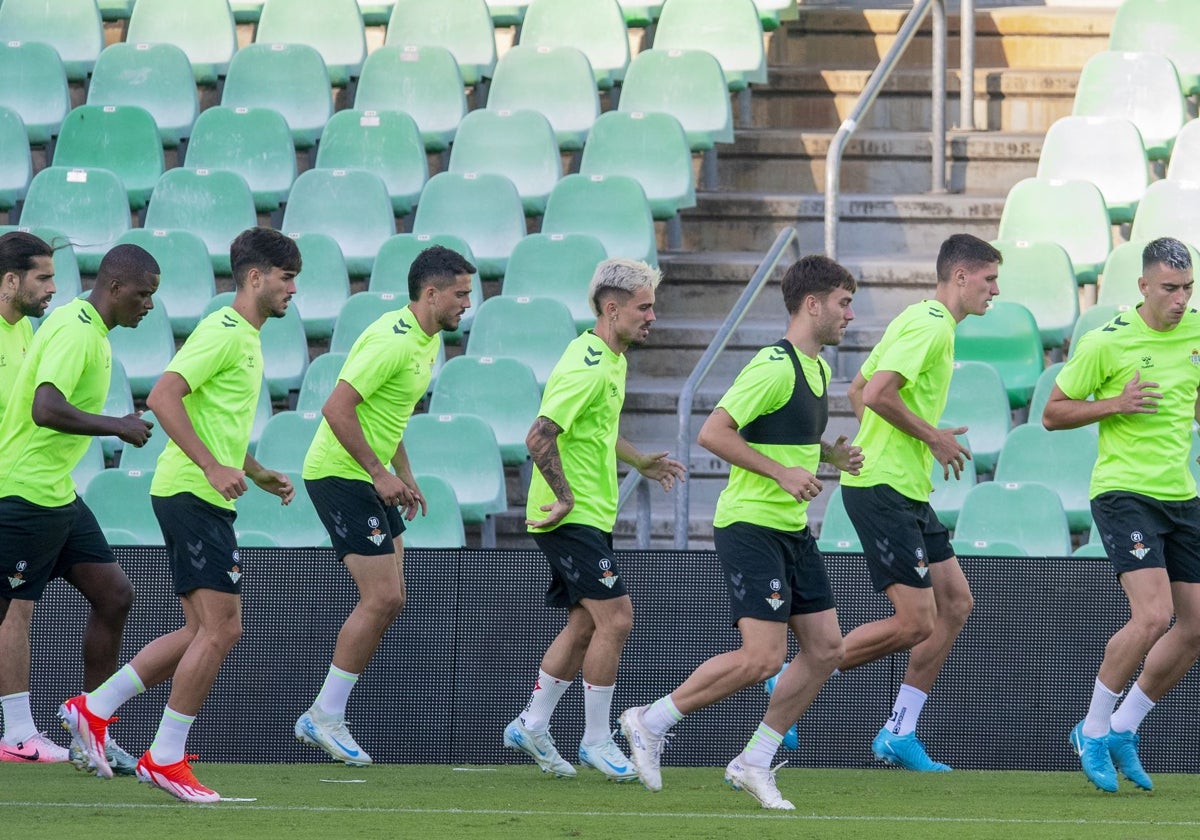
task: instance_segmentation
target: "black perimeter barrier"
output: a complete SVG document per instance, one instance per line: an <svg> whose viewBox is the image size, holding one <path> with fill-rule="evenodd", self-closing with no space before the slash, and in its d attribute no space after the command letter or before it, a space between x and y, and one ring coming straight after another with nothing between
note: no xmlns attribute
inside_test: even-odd
<svg viewBox="0 0 1200 840"><path fill-rule="evenodd" d="M408 550L405 560L409 602L351 695L347 717L357 738L378 762L447 764L528 762L500 745L502 729L525 705L544 648L562 626L565 613L543 606L548 567L537 550ZM1106 640L1129 616L1107 560L1064 558L964 558L961 562L975 595L975 609L924 711L918 731L933 756L960 769L1074 770L1079 767L1067 744L1068 731L1085 713ZM293 722L315 697L327 670L338 629L354 603L354 585L329 549L242 549L244 634L222 669L192 731L187 749L209 762L308 762L328 760L292 739ZM720 566L711 551L620 551L618 562L634 604L635 621L618 676L613 715L668 693L707 657L736 647ZM869 744L889 713L907 658L894 656L831 679L800 724L800 751L780 751L795 767L872 767ZM35 611L32 696L36 721L49 725L59 702L81 690L80 646L87 605L74 589L55 580ZM722 766L740 751L765 710L767 697L754 686L677 724L663 760L666 766ZM1200 680L1193 669L1142 725L1141 757L1149 772L1200 772ZM137 592L120 659L123 664L147 642L180 626L182 619L162 548L115 548ZM871 590L862 555L829 554L825 557L837 595L843 631L891 613L886 599ZM166 683L125 704L110 732L136 756L151 742L170 686ZM583 727L581 686L577 679L559 706L551 729L565 758L573 762Z"/></svg>

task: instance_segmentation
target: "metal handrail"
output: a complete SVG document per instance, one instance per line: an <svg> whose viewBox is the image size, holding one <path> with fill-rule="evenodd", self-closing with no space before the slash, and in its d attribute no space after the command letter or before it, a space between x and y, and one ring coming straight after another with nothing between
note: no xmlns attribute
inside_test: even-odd
<svg viewBox="0 0 1200 840"><path fill-rule="evenodd" d="M691 428L691 416L695 393L710 371L719 355L772 274L787 248L798 243L796 228L788 227L780 231L771 247L721 325L683 386L677 405L678 434L676 448L676 458L684 464L690 464ZM690 482L684 480L675 487L674 548L681 550L687 550L690 497Z"/></svg>
<svg viewBox="0 0 1200 840"><path fill-rule="evenodd" d="M841 161L846 147L859 122L891 75L904 52L913 40L926 16L933 10L933 61L931 138L932 142L932 192L945 192L945 150L946 146L945 113L946 39L945 0L915 0L913 9L901 27L891 47L872 73L850 114L844 119L833 139L826 156L826 178L824 223L826 256L837 260L837 232Z"/></svg>
<svg viewBox="0 0 1200 840"><path fill-rule="evenodd" d="M960 110L959 129L967 131L975 131L974 112L975 84L975 31L974 0L960 0Z"/></svg>
<svg viewBox="0 0 1200 840"><path fill-rule="evenodd" d="M651 526L650 495L650 483L637 470L631 469L625 477L619 487L617 507L618 513L636 494L637 504L635 523L636 545L638 549L646 549L650 547Z"/></svg>

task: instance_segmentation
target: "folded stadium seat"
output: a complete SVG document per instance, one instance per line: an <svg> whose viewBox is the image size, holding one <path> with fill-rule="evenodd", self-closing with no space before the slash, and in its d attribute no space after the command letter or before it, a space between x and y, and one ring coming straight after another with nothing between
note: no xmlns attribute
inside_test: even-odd
<svg viewBox="0 0 1200 840"><path fill-rule="evenodd" d="M191 65L185 53L173 44L115 43L104 50L95 64L87 96L87 105L139 106L149 112L158 128L162 145L173 149L189 136L199 111L198 99Z"/></svg>
<svg viewBox="0 0 1200 840"><path fill-rule="evenodd" d="M0 107L10 108L21 116L31 146L46 146L58 132L62 122L72 106L66 73L61 60L52 47L38 42L11 42L0 42L0 78L4 79L4 84L0 86Z"/></svg>
<svg viewBox="0 0 1200 840"><path fill-rule="evenodd" d="M0 43L34 41L44 43L53 48L61 58L69 80L75 82L85 82L104 46L103 22L95 0L6 0L0 6Z"/></svg>
<svg viewBox="0 0 1200 840"><path fill-rule="evenodd" d="M391 201L383 180L373 173L360 170L327 170L313 169L300 174L294 183L285 208L281 229L286 233L324 232L338 241L350 275L358 277L369 276L378 248L397 231Z"/></svg>
<svg viewBox="0 0 1200 840"><path fill-rule="evenodd" d="M655 28L653 45L656 50L703 50L714 56L722 68L729 91L741 91L751 84L766 84L767 70L763 41L763 31L758 11L752 0L670 0L665 3Z"/></svg>
<svg viewBox="0 0 1200 840"><path fill-rule="evenodd" d="M133 398L124 367L119 358L113 357L110 373L110 383L104 406L101 413L107 416L118 417L126 416L134 411ZM101 436L100 439L104 456L107 460L118 457L126 444L116 436ZM161 429L154 432L161 435Z"/></svg>
<svg viewBox="0 0 1200 840"><path fill-rule="evenodd" d="M760 21L764 32L776 31L784 22L798 19L797 0L753 0L760 16Z"/></svg>
<svg viewBox="0 0 1200 840"><path fill-rule="evenodd" d="M35 330L50 312L59 306L69 302L82 293L82 286L80 272L74 249L67 240L66 236L56 229L45 227L30 228L18 226L0 226L0 234L18 230L22 230L40 238L55 250L52 258L55 274L54 280L56 291L42 318L31 319Z"/></svg>
<svg viewBox="0 0 1200 840"><path fill-rule="evenodd" d="M256 210L260 212L274 212L286 200L297 173L296 155L291 133L283 116L268 108L234 108L215 106L203 111L196 121L186 151L185 165L190 169L227 170L241 175L250 189Z"/></svg>
<svg viewBox="0 0 1200 840"><path fill-rule="evenodd" d="M260 43L245 46L234 55L224 82L221 104L229 107L270 108L279 112L288 124L296 150L309 149L316 144L333 111L330 79L323 60L315 49L303 44Z"/></svg>
<svg viewBox="0 0 1200 840"><path fill-rule="evenodd" d="M836 553L856 553L862 551L862 546L857 533L846 511L842 497L842 489L840 483L830 491L821 523L818 545L821 551Z"/></svg>
<svg viewBox="0 0 1200 840"><path fill-rule="evenodd" d="M946 404L940 420L942 426L948 428L967 427L973 462L977 473L991 473L994 469L997 458L1012 424L1008 395L1001 377L995 367L985 361L955 361Z"/></svg>
<svg viewBox="0 0 1200 840"><path fill-rule="evenodd" d="M976 484L978 475L975 458L965 460L957 478L952 470L947 479L943 466L935 461L931 468L932 493L929 500L940 522L950 530L954 529L966 494ZM970 431L965 435L958 436L959 443L975 454L969 439ZM951 427L944 422L938 425L943 428Z"/></svg>
<svg viewBox="0 0 1200 840"><path fill-rule="evenodd" d="M1081 284L1094 284L1111 248L1112 235L1107 206L1098 188L1089 182L1074 180L1067 181L1026 178L1016 183L1006 197L996 239L1000 240L1056 242L1066 250L1071 259L1077 282Z"/></svg>
<svg viewBox="0 0 1200 840"><path fill-rule="evenodd" d="M181 49L188 57L196 84L216 85L219 77L224 76L238 47L235 22L228 0L187 0L186 4L175 0L138 0L129 21L125 41L132 44L150 43L154 44L169 43Z"/></svg>
<svg viewBox="0 0 1200 840"><path fill-rule="evenodd" d="M330 345L330 353L348 353L356 340L364 329L386 313L401 309L409 303L408 293L366 291L352 294L342 307L337 319Z"/></svg>
<svg viewBox="0 0 1200 840"><path fill-rule="evenodd" d="M260 335L263 357L264 374L272 400L285 400L291 391L299 391L309 361L308 346L300 314L295 306L290 305L283 318L268 318L260 330ZM203 313L205 317L225 306L232 305L235 296L235 292L225 292L216 295L209 301Z"/></svg>
<svg viewBox="0 0 1200 840"><path fill-rule="evenodd" d="M1105 264L1101 277L1096 304L1133 306L1142 301L1142 295L1138 287L1138 281L1142 274L1142 251L1149 241L1140 239L1122 243L1114 248ZM1188 248L1192 258L1193 266L1200 265L1200 253L1189 243Z"/></svg>
<svg viewBox="0 0 1200 840"><path fill-rule="evenodd" d="M590 233L602 241L609 256L630 258L657 265L656 237L653 220L645 194L638 182L629 177L620 175L608 176L573 174L565 177L555 186L548 202L542 226L542 233Z"/></svg>
<svg viewBox="0 0 1200 840"><path fill-rule="evenodd" d="M161 301L156 301L153 309L145 315L136 328L116 327L108 333L113 358L119 358L124 366L131 392L135 399L145 399L175 354L175 343L168 312Z"/></svg>
<svg viewBox="0 0 1200 840"><path fill-rule="evenodd" d="M733 129L730 99L723 71L714 56L699 50L667 50L651 49L642 51L631 61L622 88L618 110L631 113L663 112L673 115L685 130L692 151L712 150L715 143L733 143Z"/></svg>
<svg viewBox="0 0 1200 840"><path fill-rule="evenodd" d="M1097 304L1083 311L1074 328L1068 352L1068 360L1078 345L1080 339L1085 333L1103 326L1110 320L1116 317L1138 317L1131 311L1135 304L1121 304L1117 305Z"/></svg>
<svg viewBox="0 0 1200 840"><path fill-rule="evenodd" d="M1129 238L1133 240L1148 241L1165 236L1174 237L1186 243L1200 244L1200 181L1159 180L1150 185L1145 194L1133 222Z"/></svg>
<svg viewBox="0 0 1200 840"><path fill-rule="evenodd" d="M307 370L299 392L296 408L298 412L311 412L320 414L326 401L334 389L347 354L336 352L326 352L312 359Z"/></svg>
<svg viewBox="0 0 1200 840"><path fill-rule="evenodd" d="M255 42L267 44L282 43L307 45L317 50L324 61L332 86L345 87L351 79L359 76L367 52L363 19L357 0L272 0L265 4L255 32Z"/></svg>
<svg viewBox="0 0 1200 840"><path fill-rule="evenodd" d="M425 147L416 123L406 114L394 111L342 110L333 115L327 124L317 151L315 167L321 169L361 169L378 175L386 186L395 216L404 216L410 213L428 178L428 168Z"/></svg>
<svg viewBox="0 0 1200 840"><path fill-rule="evenodd" d="M1168 180L1185 181L1200 181L1200 121L1193 120L1187 123L1179 133L1174 144L1170 161L1167 168L1166 176Z"/></svg>
<svg viewBox="0 0 1200 840"><path fill-rule="evenodd" d="M967 494L958 519L953 541L956 550L964 554L999 553L994 547L995 542L1012 542L1029 556L1066 557L1071 553L1070 528L1058 495L1045 485L1031 482L1006 482L993 481L977 483Z"/></svg>
<svg viewBox="0 0 1200 840"><path fill-rule="evenodd" d="M0 106L0 210L8 211L15 207L24 197L32 177L32 161L27 132L19 114L11 108Z"/></svg>
<svg viewBox="0 0 1200 840"><path fill-rule="evenodd" d="M396 0L357 0L361 16L365 26L386 26L396 3Z"/></svg>
<svg viewBox="0 0 1200 840"><path fill-rule="evenodd" d="M533 371L540 387L544 386L552 370L567 346L577 335L573 319L568 309L556 300L545 298L520 298L501 295L492 297L484 301L477 314L466 350L468 357L512 357L525 362Z"/></svg>
<svg viewBox="0 0 1200 840"><path fill-rule="evenodd" d="M261 434L256 451L256 460L268 468L285 472L301 472L306 455L322 419L321 412L280 411L270 418Z"/></svg>
<svg viewBox="0 0 1200 840"><path fill-rule="evenodd" d="M1095 54L1083 67L1076 90L1072 113L1076 115L1122 117L1134 122L1140 133L1148 156L1152 161L1169 159L1174 139L1188 118L1178 75L1170 60L1164 56L1149 53L1108 51Z"/></svg>
<svg viewBox="0 0 1200 840"><path fill-rule="evenodd" d="M993 301L985 315L969 317L960 322L956 330L955 361L984 361L994 366L1004 382L1012 409L1027 405L1038 377L1044 369L1044 357L1041 337L1034 317L1026 307L1019 303L1000 301Z"/></svg>
<svg viewBox="0 0 1200 840"><path fill-rule="evenodd" d="M583 233L549 234L540 233L526 236L514 247L503 282L502 294L514 297L545 297L557 300L565 305L571 313L579 333L595 324L596 317L587 298L588 289L597 265L608 256L603 243L595 236Z"/></svg>
<svg viewBox="0 0 1200 840"><path fill-rule="evenodd" d="M92 167L107 169L117 175L127 192L129 206L133 211L144 208L151 192L164 170L163 148L157 127L152 116L143 108L130 105L81 105L70 112L64 120L54 151L53 166L80 169Z"/></svg>
<svg viewBox="0 0 1200 840"><path fill-rule="evenodd" d="M166 171L156 185L146 212L143 226L150 229L181 229L193 232L205 242L215 274L230 275L229 246L239 233L258 224L253 196L244 178L236 172L178 167Z"/></svg>
<svg viewBox="0 0 1200 840"><path fill-rule="evenodd" d="M630 60L629 37L623 13L616 0L538 0L529 6L520 29L520 45L534 47L573 47L584 53L592 68L598 89L607 90L620 83Z"/></svg>
<svg viewBox="0 0 1200 840"><path fill-rule="evenodd" d="M53 228L62 232L73 245L80 270L88 274L95 274L103 256L119 236L131 227L131 220L128 195L120 179L108 169L75 169L66 167L50 166L37 173L30 184L20 216L20 225L24 228Z"/></svg>
<svg viewBox="0 0 1200 840"><path fill-rule="evenodd" d="M1098 435L1090 428L1049 431L1040 424L1027 423L1016 427L1009 433L996 466L995 482L1035 482L1043 484L1057 493L1072 531L1085 531L1092 525L1089 489L1092 469L1098 456Z"/></svg>
<svg viewBox="0 0 1200 840"><path fill-rule="evenodd" d="M283 506L279 497L252 486L236 502L238 517L234 526L239 535L239 545L243 532L252 535L265 534L275 544L281 547L301 548L327 546L330 540L314 508L300 473L296 471L288 473L295 490L295 497L289 505ZM263 544L261 538L251 535L248 544ZM264 466L275 468L271 463Z"/></svg>
<svg viewBox="0 0 1200 840"><path fill-rule="evenodd" d="M439 245L456 252L473 264L476 260L472 250L463 238L448 234L396 234L388 239L380 248L368 284L368 290L374 292L392 292L408 300L408 273L412 263L420 252L434 245ZM451 344L460 344L465 332L469 332L478 307L482 304L484 297L481 279L478 270L473 276L469 300L471 305L463 315L456 331L442 331L443 340Z"/></svg>
<svg viewBox="0 0 1200 840"><path fill-rule="evenodd" d="M449 50L438 46L402 46L394 44L377 49L368 56L356 88L354 107L361 111L400 111L406 113L416 122L427 152L443 152L454 139L458 126L468 110L463 81L457 63Z"/></svg>
<svg viewBox="0 0 1200 840"><path fill-rule="evenodd" d="M520 26L531 0L486 0L486 5L495 27Z"/></svg>
<svg viewBox="0 0 1200 840"><path fill-rule="evenodd" d="M1073 267L1069 256L1063 248L1054 242L996 241L992 243L1003 255L998 282L1004 300L1022 304L1032 313L1038 326L1043 346L1046 350L1061 349L1070 335L1079 314L1078 291Z"/></svg>
<svg viewBox="0 0 1200 840"><path fill-rule="evenodd" d="M1200 94L1200 7L1191 0L1124 0L1117 9L1110 31L1109 50L1147 52L1166 56L1174 65L1179 75L1183 95Z"/></svg>
<svg viewBox="0 0 1200 840"><path fill-rule="evenodd" d="M508 258L517 242L526 235L524 208L516 188L508 178L497 174L441 172L430 179L420 197L412 225L412 233L422 235L453 234L467 242L476 258L473 262L485 279L497 279L503 276Z"/></svg>
<svg viewBox="0 0 1200 840"><path fill-rule="evenodd" d="M1044 138L1036 176L1041 179L1074 180L1089 181L1097 186L1105 200L1110 219L1114 224L1130 222L1149 182L1148 165L1140 133L1130 120L1119 117L1067 116L1054 121Z"/></svg>
<svg viewBox="0 0 1200 840"><path fill-rule="evenodd" d="M142 413L142 419L154 424L151 436L143 447L125 446L122 451L118 466L121 471L130 474L152 474L156 469L158 456L165 450L169 438L152 411L147 410Z"/></svg>
<svg viewBox="0 0 1200 840"><path fill-rule="evenodd" d="M338 314L350 294L349 276L341 250L336 241L324 233L291 234L299 247L302 259L302 268L296 279L296 292L289 306L295 307L303 322L305 333L309 340L326 341L331 338Z"/></svg>
<svg viewBox="0 0 1200 840"><path fill-rule="evenodd" d="M600 111L597 89L591 67L583 53L572 47L528 47L519 45L510 49L498 62L488 91L487 108L493 111L535 110L544 115L553 127L560 150L575 151L582 149L588 133Z"/></svg>
<svg viewBox="0 0 1200 840"><path fill-rule="evenodd" d="M529 453L525 441L531 426L538 415L541 399L541 389L530 366L517 358L481 356L460 356L449 360L441 370L427 410L433 415L472 414L484 420L491 428L497 439L503 462L507 465L521 465L529 459Z"/></svg>
<svg viewBox="0 0 1200 840"><path fill-rule="evenodd" d="M507 509L505 477L499 447L491 428L481 419L473 415L447 415L417 414L412 417L405 431L403 440L413 474L433 474L447 481L455 491L464 524L485 524L485 531L494 529L494 522L488 522L492 516Z"/></svg>
<svg viewBox="0 0 1200 840"><path fill-rule="evenodd" d="M503 175L513 182L528 216L540 216L544 211L549 194L562 175L562 162L555 133L545 116L534 110L502 111L479 109L468 114L461 122L451 150L447 171L461 174L471 172Z"/></svg>
<svg viewBox="0 0 1200 840"><path fill-rule="evenodd" d="M494 29L490 12L483 0L406 0L395 4L387 29L385 45L428 47L442 47L450 51L456 59L464 85L472 87L491 77L497 61Z"/></svg>
<svg viewBox="0 0 1200 840"><path fill-rule="evenodd" d="M645 28L654 23L660 15L663 3L659 2L646 3L641 0L618 0L618 4L621 8L627 28Z"/></svg>
<svg viewBox="0 0 1200 840"><path fill-rule="evenodd" d="M406 521L403 537L405 548L439 548L454 549L466 547L466 541L462 517L457 497L453 488L445 479L435 475L422 474L413 476L427 503L426 512Z"/></svg>
<svg viewBox="0 0 1200 840"><path fill-rule="evenodd" d="M104 470L92 478L83 497L84 502L93 513L105 534L113 544L130 544L144 546L163 546L162 533L153 511L149 489L154 474L138 472L133 474L114 468Z"/></svg>
<svg viewBox="0 0 1200 840"><path fill-rule="evenodd" d="M207 247L199 237L189 231L140 228L128 231L117 240L117 244L137 244L153 255L160 267L160 284L154 300L164 305L168 313L173 333L178 339L184 339L194 330L208 303L216 293L215 280Z"/></svg>
<svg viewBox="0 0 1200 840"><path fill-rule="evenodd" d="M87 451L71 472L72 479L75 483L78 495L83 495L86 491L88 485L93 477L105 469L105 464L102 446L99 438L92 436Z"/></svg>

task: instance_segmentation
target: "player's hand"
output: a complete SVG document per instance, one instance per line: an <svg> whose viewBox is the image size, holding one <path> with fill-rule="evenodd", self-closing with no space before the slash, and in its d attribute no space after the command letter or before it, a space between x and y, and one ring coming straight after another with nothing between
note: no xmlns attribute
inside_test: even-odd
<svg viewBox="0 0 1200 840"><path fill-rule="evenodd" d="M407 485L412 495L412 501L403 506L402 515L406 521L411 521L420 513L423 517L427 512L427 502L415 481Z"/></svg>
<svg viewBox="0 0 1200 840"><path fill-rule="evenodd" d="M139 448L143 446L152 435L151 431L154 426L152 422L143 420L139 411L118 419L118 428L115 435L124 442Z"/></svg>
<svg viewBox="0 0 1200 840"><path fill-rule="evenodd" d="M259 488L281 498L281 505L289 505L295 496L295 489L291 480L286 474L277 471L265 469L250 477Z"/></svg>
<svg viewBox="0 0 1200 840"><path fill-rule="evenodd" d="M1162 393L1156 390L1159 386L1157 382L1147 381L1141 381L1139 369L1116 398L1117 402L1118 414L1153 414L1157 412L1157 402L1163 398Z"/></svg>
<svg viewBox="0 0 1200 840"><path fill-rule="evenodd" d="M791 467L786 469L778 481L780 487L799 502L805 503L809 502L819 494L822 488L822 482L811 472L801 467Z"/></svg>
<svg viewBox="0 0 1200 840"><path fill-rule="evenodd" d="M967 432L969 427L960 427L952 429L936 429L933 438L927 444L937 462L943 466L943 478L948 480L952 469L956 480L961 478L961 473L965 466L965 460L971 458L970 452L958 442L957 436Z"/></svg>
<svg viewBox="0 0 1200 840"><path fill-rule="evenodd" d="M676 480L684 481L687 470L684 464L667 456L669 452L662 452L645 455L637 466L638 471L646 478L659 482L665 491L671 490Z"/></svg>
<svg viewBox="0 0 1200 840"><path fill-rule="evenodd" d="M541 506L540 510L547 513L547 517L539 521L526 519L525 524L532 528L542 528L553 527L563 520L573 508L573 501L563 501L557 499L551 504Z"/></svg>
<svg viewBox="0 0 1200 840"><path fill-rule="evenodd" d="M384 471L373 479L374 489L386 507L394 507L407 508L416 502L413 491L405 482L390 472Z"/></svg>
<svg viewBox="0 0 1200 840"><path fill-rule="evenodd" d="M233 500L243 495L248 490L245 481L245 472L241 469L230 467L217 463L204 470L204 475L214 489L226 500Z"/></svg>
<svg viewBox="0 0 1200 840"><path fill-rule="evenodd" d="M847 444L847 436L843 435L838 437L834 444L827 450L825 461L840 470L855 475L859 474L864 463L864 459L861 447Z"/></svg>

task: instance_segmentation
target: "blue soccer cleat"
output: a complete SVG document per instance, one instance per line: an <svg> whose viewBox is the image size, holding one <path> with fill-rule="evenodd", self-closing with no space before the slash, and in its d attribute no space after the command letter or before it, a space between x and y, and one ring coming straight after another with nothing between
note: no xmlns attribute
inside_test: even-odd
<svg viewBox="0 0 1200 840"><path fill-rule="evenodd" d="M1112 757L1109 752L1108 738L1093 738L1085 736L1082 731L1083 723L1081 720L1071 731L1069 739L1072 748L1080 758L1082 768L1085 775L1099 790L1115 793L1118 789L1118 780ZM1136 751L1134 757L1136 762Z"/></svg>
<svg viewBox="0 0 1200 840"><path fill-rule="evenodd" d="M1106 739L1108 751L1111 759L1116 768L1129 780L1141 789L1149 791L1153 789L1152 781L1142 766L1137 753L1140 737L1134 732L1118 732L1111 729Z"/></svg>
<svg viewBox="0 0 1200 840"><path fill-rule="evenodd" d="M877 759L909 770L920 772L951 772L952 768L948 765L933 761L927 754L924 747L914 732L904 736L894 734L884 726L872 742L872 751Z"/></svg>

